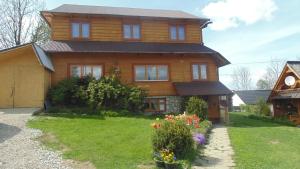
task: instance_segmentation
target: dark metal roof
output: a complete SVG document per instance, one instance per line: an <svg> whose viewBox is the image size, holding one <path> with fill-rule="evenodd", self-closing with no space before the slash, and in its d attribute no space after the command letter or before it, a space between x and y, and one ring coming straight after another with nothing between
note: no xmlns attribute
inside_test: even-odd
<svg viewBox="0 0 300 169"><path fill-rule="evenodd" d="M271 97L271 99L299 99L300 97L300 89L296 89L294 90L290 90L286 91L286 90L276 92L274 95L274 96Z"/></svg>
<svg viewBox="0 0 300 169"><path fill-rule="evenodd" d="M217 62L219 66L223 66L231 63L224 57L219 53L205 46L200 44L182 43L157 43L135 42L111 42L89 41L51 41L46 44L43 47L44 50L49 53L68 52L77 52L81 53L85 52L100 53L142 53L147 54L145 53L168 54L208 54L212 56Z"/></svg>
<svg viewBox="0 0 300 169"><path fill-rule="evenodd" d="M200 18L196 16L182 11L175 10L171 10L149 9L132 8L118 7L96 6L80 5L68 4L64 4L54 9L46 11L41 12L58 13L81 14L87 14L92 15L90 14L99 15L106 15L125 16L129 16L148 17L152 17L182 19L191 19L204 20L208 21L209 19L204 18Z"/></svg>
<svg viewBox="0 0 300 169"><path fill-rule="evenodd" d="M297 73L297 76L300 76L300 61L288 61L287 64L290 68L294 70L295 73Z"/></svg>
<svg viewBox="0 0 300 169"><path fill-rule="evenodd" d="M271 90L242 90L240 91L234 91L234 93L236 93L245 104L256 104L259 99L264 99L262 100L267 101L269 96L271 92Z"/></svg>
<svg viewBox="0 0 300 169"><path fill-rule="evenodd" d="M176 89L178 95L183 96L198 96L217 95L229 95L233 94L225 85L218 81L201 81L197 82L175 82L173 83Z"/></svg>

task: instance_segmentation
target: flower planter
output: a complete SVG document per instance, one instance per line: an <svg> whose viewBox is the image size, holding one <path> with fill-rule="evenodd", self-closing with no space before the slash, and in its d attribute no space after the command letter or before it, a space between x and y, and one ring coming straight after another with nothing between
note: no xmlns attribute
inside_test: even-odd
<svg viewBox="0 0 300 169"><path fill-rule="evenodd" d="M160 168L165 168L165 164L164 161L159 161L161 160L154 159L155 162L157 167Z"/></svg>
<svg viewBox="0 0 300 169"><path fill-rule="evenodd" d="M165 168L168 169L179 169L179 164L177 163L165 163Z"/></svg>

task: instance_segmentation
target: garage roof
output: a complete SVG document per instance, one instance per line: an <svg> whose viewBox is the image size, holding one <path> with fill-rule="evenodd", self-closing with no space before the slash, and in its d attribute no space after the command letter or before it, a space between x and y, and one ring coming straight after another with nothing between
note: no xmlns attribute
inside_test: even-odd
<svg viewBox="0 0 300 169"><path fill-rule="evenodd" d="M27 43L25 44L24 44L9 48L1 50L0 49L0 53L8 52L11 51L15 50L19 48L25 47L32 46L32 50L33 49L35 54L41 65L48 69L49 70L54 71L54 67L51 60L46 54L43 49L36 44L34 43Z"/></svg>

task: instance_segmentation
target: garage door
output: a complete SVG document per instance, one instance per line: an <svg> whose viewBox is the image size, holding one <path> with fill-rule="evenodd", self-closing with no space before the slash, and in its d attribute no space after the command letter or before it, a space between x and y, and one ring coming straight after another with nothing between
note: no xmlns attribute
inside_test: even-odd
<svg viewBox="0 0 300 169"><path fill-rule="evenodd" d="M1 66L0 69L0 78L2 82L0 88L0 108L24 107L40 107L43 103L43 75L41 72L41 68L33 65L29 66L16 66L12 67L6 66L7 67Z"/></svg>
<svg viewBox="0 0 300 169"><path fill-rule="evenodd" d="M0 89L0 108L8 108L13 107L14 90L13 75L13 71L12 67L3 65L1 65L0 68L0 78L1 82Z"/></svg>

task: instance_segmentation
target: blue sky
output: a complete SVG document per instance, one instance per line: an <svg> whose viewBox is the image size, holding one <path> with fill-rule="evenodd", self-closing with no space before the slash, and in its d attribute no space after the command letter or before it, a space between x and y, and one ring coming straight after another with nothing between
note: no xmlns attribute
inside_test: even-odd
<svg viewBox="0 0 300 169"><path fill-rule="evenodd" d="M250 68L254 86L257 80L265 73L265 69L270 63L271 59L280 61L289 60L295 60L300 59L300 13L299 9L300 5L300 0L291 0L287 1L277 0L188 0L184 1L180 0L93 0L61 0L59 1L47 0L46 5L47 9L52 9L62 4L102 5L107 6L164 9L182 10L198 16L211 18L214 23L204 30L203 35L205 45L218 51L226 57L232 64L221 68L220 71L220 80L231 88L231 76L232 72L236 67L241 66Z"/></svg>

